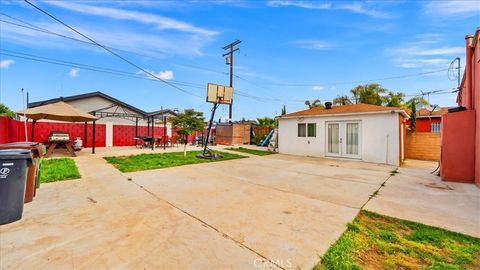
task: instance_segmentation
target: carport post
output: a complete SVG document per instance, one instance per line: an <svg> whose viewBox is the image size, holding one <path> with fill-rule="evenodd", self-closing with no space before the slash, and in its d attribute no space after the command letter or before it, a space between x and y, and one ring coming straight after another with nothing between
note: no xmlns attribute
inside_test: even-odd
<svg viewBox="0 0 480 270"><path fill-rule="evenodd" d="M31 141L34 142L34 130L35 128L36 120L33 120L32 125L31 137Z"/></svg>
<svg viewBox="0 0 480 270"><path fill-rule="evenodd" d="M138 131L138 117L135 117L135 146L137 145Z"/></svg>
<svg viewBox="0 0 480 270"><path fill-rule="evenodd" d="M166 147L167 132L166 127L166 121L167 117L165 116L164 115L163 120L164 125L163 132L164 130L163 134L164 132L163 136L164 140L163 138L163 148L165 151Z"/></svg>
<svg viewBox="0 0 480 270"><path fill-rule="evenodd" d="M84 144L86 145L82 146L86 148L87 146L87 122L84 122Z"/></svg>
<svg viewBox="0 0 480 270"><path fill-rule="evenodd" d="M92 129L92 154L95 154L95 141L96 133L95 135L96 131L96 122L94 119ZM93 115L95 116L96 113L94 111Z"/></svg>
<svg viewBox="0 0 480 270"><path fill-rule="evenodd" d="M150 119L151 118L147 117L147 137L150 136Z"/></svg>
<svg viewBox="0 0 480 270"><path fill-rule="evenodd" d="M152 121L152 142L151 140L152 144L152 150L154 150L155 141L154 132L154 118L153 116L151 117Z"/></svg>

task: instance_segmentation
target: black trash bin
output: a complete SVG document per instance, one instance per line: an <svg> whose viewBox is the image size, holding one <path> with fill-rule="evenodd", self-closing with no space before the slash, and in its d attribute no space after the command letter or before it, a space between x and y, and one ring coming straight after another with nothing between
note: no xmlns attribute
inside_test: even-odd
<svg viewBox="0 0 480 270"><path fill-rule="evenodd" d="M25 192L27 167L32 163L31 151L27 150L13 149L8 149L4 150L0 150L0 225L10 223L18 220L22 218Z"/></svg>

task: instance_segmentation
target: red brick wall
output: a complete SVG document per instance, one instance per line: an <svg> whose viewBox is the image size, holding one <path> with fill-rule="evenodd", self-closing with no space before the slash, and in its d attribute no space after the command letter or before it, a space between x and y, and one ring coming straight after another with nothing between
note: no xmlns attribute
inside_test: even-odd
<svg viewBox="0 0 480 270"><path fill-rule="evenodd" d="M427 160L440 160L441 144L441 137L440 133L420 132L408 132L405 140L406 150L405 154L406 158L414 159Z"/></svg>

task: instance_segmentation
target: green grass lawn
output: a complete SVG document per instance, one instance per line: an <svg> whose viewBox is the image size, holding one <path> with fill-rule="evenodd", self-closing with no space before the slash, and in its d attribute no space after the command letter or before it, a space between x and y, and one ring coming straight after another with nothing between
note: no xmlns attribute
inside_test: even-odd
<svg viewBox="0 0 480 270"><path fill-rule="evenodd" d="M239 148L227 148L227 150L230 150L245 153L261 156L269 155L274 154L276 154L276 152L267 151L252 149L250 149L242 147L237 147Z"/></svg>
<svg viewBox="0 0 480 270"><path fill-rule="evenodd" d="M443 269L480 269L480 239L449 231L417 223L384 216L366 211L361 211L355 220L348 225L348 229L336 243L332 245L323 257L321 262L313 268L317 270L322 269Z"/></svg>
<svg viewBox="0 0 480 270"><path fill-rule="evenodd" d="M202 151L188 151L186 157L183 157L183 152L175 152L156 154L144 154L113 157L105 157L105 160L113 165L122 172L130 172L163 168L193 164L212 162L236 159L246 157L240 155L216 151L214 152L222 154L224 158L217 160L212 160L197 158L196 155L202 153Z"/></svg>
<svg viewBox="0 0 480 270"><path fill-rule="evenodd" d="M76 165L74 160L70 158L55 158L53 159L42 159L41 163L40 178L40 183L45 183L65 180L76 179L80 178L81 176Z"/></svg>

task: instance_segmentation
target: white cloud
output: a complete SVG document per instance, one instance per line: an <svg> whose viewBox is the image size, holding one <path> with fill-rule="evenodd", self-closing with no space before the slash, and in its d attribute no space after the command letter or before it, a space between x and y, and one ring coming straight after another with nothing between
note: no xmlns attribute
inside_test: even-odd
<svg viewBox="0 0 480 270"><path fill-rule="evenodd" d="M414 37L412 41L406 43L402 46L394 48L389 48L385 50L386 55L390 57L392 62L394 62L397 66L405 68L439 68L443 67L447 68L449 64L455 57L462 56L465 52L465 48L457 46L445 46L444 38L438 34L428 33L426 34L421 34Z"/></svg>
<svg viewBox="0 0 480 270"><path fill-rule="evenodd" d="M324 41L318 40L301 40L293 42L293 43L297 45L299 45L297 46L304 49L321 50L325 50L333 48L331 47L333 46L329 43Z"/></svg>
<svg viewBox="0 0 480 270"><path fill-rule="evenodd" d="M399 67L408 68L434 67L447 67L447 65L454 59L442 58L432 58L428 59L420 58L406 58L398 57L400 58L395 58L391 60L399 66Z"/></svg>
<svg viewBox="0 0 480 270"><path fill-rule="evenodd" d="M209 37L184 33L166 33L162 35L151 34L147 32L130 31L123 29L112 28L107 31L102 31L98 25L84 25L75 27L80 31L103 45L131 51L145 55L149 55L157 57L177 55L188 56L198 56L203 54L202 49L214 39ZM3 27L5 24L0 22L2 29L2 39L8 40L22 45L70 50L74 45L77 48L93 50L97 52L102 51L98 47L84 43L77 42L29 29L21 28L13 26ZM71 31L58 24L39 21L32 21L31 23L45 29L67 36L73 37Z"/></svg>
<svg viewBox="0 0 480 270"><path fill-rule="evenodd" d="M9 68L9 67L15 63L15 61L13 60L8 59L6 60L1 60L0 63L0 68L3 69Z"/></svg>
<svg viewBox="0 0 480 270"><path fill-rule="evenodd" d="M172 70L168 70L156 72L146 69L145 70L157 77L163 80L171 80L174 78L174 74ZM136 73L138 74L143 74L148 78L155 79L157 79L149 74L148 74L141 70Z"/></svg>
<svg viewBox="0 0 480 270"><path fill-rule="evenodd" d="M339 4L339 2L334 2L334 4L325 2L305 1L281 0L272 0L267 3L268 6L275 7L295 7L308 9L327 10L344 10L349 11L353 13L365 15L376 18L384 19L388 19L396 17L394 15L388 12L377 10L370 5L375 2L359 2L347 3Z"/></svg>
<svg viewBox="0 0 480 270"><path fill-rule="evenodd" d="M121 9L74 3L66 1L47 1L50 5L90 15L108 17L113 19L134 21L145 24L155 25L158 30L173 30L206 36L213 36L218 34L218 32L211 30L195 26L189 23L149 13Z"/></svg>
<svg viewBox="0 0 480 270"><path fill-rule="evenodd" d="M368 8L363 3L357 2L353 2L355 3L350 3L341 5L337 8L340 9L347 10L352 12L354 13L361 14L369 16L376 18L387 19L394 18L395 16L391 14L386 12Z"/></svg>
<svg viewBox="0 0 480 270"><path fill-rule="evenodd" d="M442 1L436 0L428 2L424 6L424 12L429 15L436 16L468 16L466 17L475 16L480 16L480 3L476 0L444 0Z"/></svg>
<svg viewBox="0 0 480 270"><path fill-rule="evenodd" d="M79 74L80 69L78 68L72 68L68 73L70 77L74 78L78 76Z"/></svg>
<svg viewBox="0 0 480 270"><path fill-rule="evenodd" d="M324 89L324 87L319 85L316 85L312 87L312 90L315 91L320 91Z"/></svg>
<svg viewBox="0 0 480 270"><path fill-rule="evenodd" d="M303 1L298 1L278 0L273 0L268 2L268 5L272 7L286 7L290 6L303 8L310 9L330 9L332 4L326 3L309 2Z"/></svg>
<svg viewBox="0 0 480 270"><path fill-rule="evenodd" d="M461 47L448 47L432 48L428 48L416 46L411 46L413 47L410 47L394 49L392 51L397 54L406 55L425 56L446 55L457 55L462 54L465 52L465 48Z"/></svg>

